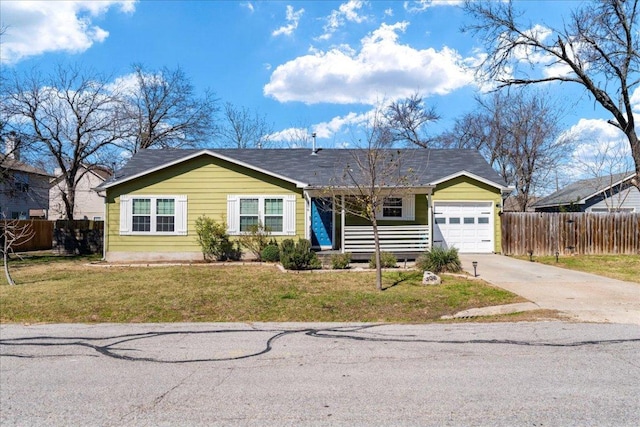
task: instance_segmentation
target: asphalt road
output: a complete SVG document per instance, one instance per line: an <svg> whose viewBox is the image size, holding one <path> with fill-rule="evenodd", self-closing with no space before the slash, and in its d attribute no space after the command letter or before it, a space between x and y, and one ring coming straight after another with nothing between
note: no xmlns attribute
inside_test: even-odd
<svg viewBox="0 0 640 427"><path fill-rule="evenodd" d="M640 426L640 328L636 325L543 322L531 323L404 325L272 324L30 325L0 325L0 426L170 426L243 425L276 426L324 425L518 426Z"/></svg>

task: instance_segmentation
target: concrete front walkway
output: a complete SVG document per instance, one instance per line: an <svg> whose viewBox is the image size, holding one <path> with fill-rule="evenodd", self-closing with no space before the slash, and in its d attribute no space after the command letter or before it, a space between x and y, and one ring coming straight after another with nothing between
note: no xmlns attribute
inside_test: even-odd
<svg viewBox="0 0 640 427"><path fill-rule="evenodd" d="M528 261L519 260L500 255L490 254L461 254L460 257L464 270L473 274L472 262L477 260L477 271L478 277L494 285L519 295L534 303L542 309L558 310L579 321L640 324L640 283L627 282Z"/></svg>

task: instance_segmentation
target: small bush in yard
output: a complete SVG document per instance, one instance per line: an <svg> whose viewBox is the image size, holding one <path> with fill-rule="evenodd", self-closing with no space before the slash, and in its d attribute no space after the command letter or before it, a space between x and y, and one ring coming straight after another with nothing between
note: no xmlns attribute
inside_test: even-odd
<svg viewBox="0 0 640 427"><path fill-rule="evenodd" d="M249 226L248 231L240 235L238 239L241 245L250 251L257 260L261 260L261 256L262 250L270 243L270 232L269 228L265 227L260 223Z"/></svg>
<svg viewBox="0 0 640 427"><path fill-rule="evenodd" d="M311 251L311 242L307 239L299 239L297 244L291 239L284 239L281 245L280 260L284 268L292 270L299 270L316 269L321 268L321 263L315 252Z"/></svg>
<svg viewBox="0 0 640 427"><path fill-rule="evenodd" d="M453 273L462 271L461 263L458 254L458 250L454 247L447 249L440 247L435 247L426 252L416 260L416 267L423 271L430 271L437 274L444 272L453 272Z"/></svg>
<svg viewBox="0 0 640 427"><path fill-rule="evenodd" d="M381 266L383 268L391 268L395 267L397 263L397 259L392 253L386 252L380 252ZM369 268L376 268L376 263L375 252L371 257L369 261Z"/></svg>
<svg viewBox="0 0 640 427"><path fill-rule="evenodd" d="M333 254L330 259L331 261L332 269L347 269L351 260L351 253L345 253Z"/></svg>
<svg viewBox="0 0 640 427"><path fill-rule="evenodd" d="M269 262L278 262L280 259L280 250L277 244L270 243L261 251L261 257L262 261Z"/></svg>
<svg viewBox="0 0 640 427"><path fill-rule="evenodd" d="M202 251L203 255L205 261L233 259L236 254L236 250L230 241L226 230L227 226L223 223L219 223L214 220L203 215L197 218L195 223L197 239Z"/></svg>

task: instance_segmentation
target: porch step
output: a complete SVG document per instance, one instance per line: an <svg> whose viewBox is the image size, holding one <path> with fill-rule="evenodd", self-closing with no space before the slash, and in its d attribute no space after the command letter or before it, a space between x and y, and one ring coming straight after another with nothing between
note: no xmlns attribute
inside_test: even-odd
<svg viewBox="0 0 640 427"><path fill-rule="evenodd" d="M406 252L408 251L398 252L392 251L392 252L400 264L405 261L413 261L417 259L423 252ZM331 255L342 253L337 250L324 250L322 251L316 251L317 255L323 265L331 265ZM354 261L368 261L374 253L372 252L357 252L352 254L351 259Z"/></svg>

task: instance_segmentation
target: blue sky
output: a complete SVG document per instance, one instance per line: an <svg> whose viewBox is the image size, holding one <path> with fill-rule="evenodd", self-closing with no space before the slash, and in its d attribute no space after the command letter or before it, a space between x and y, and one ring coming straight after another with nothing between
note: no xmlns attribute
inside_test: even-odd
<svg viewBox="0 0 640 427"><path fill-rule="evenodd" d="M61 62L79 63L118 78L131 73L131 64L140 63L149 69L182 67L198 91L213 90L222 101L249 108L267 116L275 129L274 139L285 137L292 130L317 133L319 146L334 147L349 145L349 129L379 102L393 100L418 92L435 108L442 118L433 128L433 134L449 128L455 118L473 109L473 96L484 88L468 69L483 53L482 43L459 30L470 19L461 11L458 0L427 1L150 1L27 1L1 0L0 7L1 25L6 28L0 51L3 70L49 69ZM566 85L551 90L564 100L582 99L568 106L564 127L584 141L576 150L577 155L591 152L599 144L618 144L622 136L603 120L609 117L581 92ZM581 3L577 1L532 1L522 3L532 24L557 25L562 16Z"/></svg>

